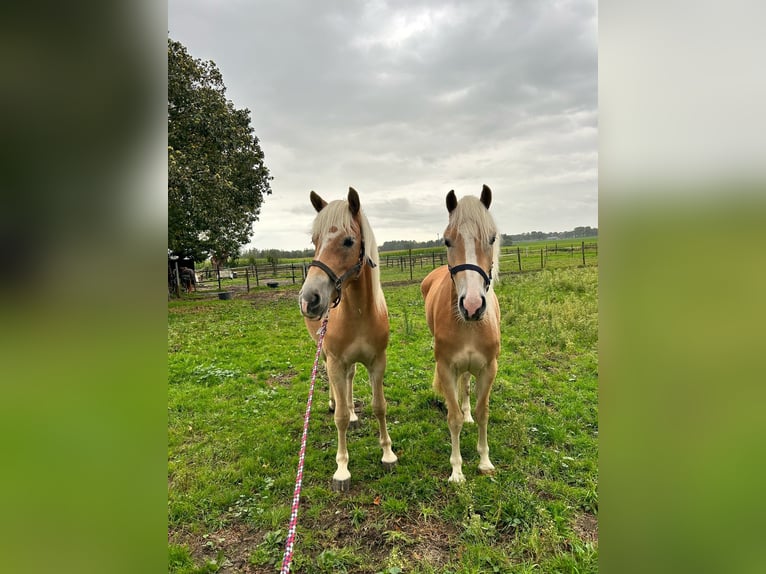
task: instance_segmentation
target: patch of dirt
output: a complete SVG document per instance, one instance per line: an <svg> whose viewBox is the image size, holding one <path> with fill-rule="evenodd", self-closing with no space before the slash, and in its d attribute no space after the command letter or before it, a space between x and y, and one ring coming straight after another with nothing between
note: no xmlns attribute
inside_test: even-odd
<svg viewBox="0 0 766 574"><path fill-rule="evenodd" d="M589 542L598 543L598 521L597 517L589 513L582 513L576 517L573 525L573 529L584 542Z"/></svg>
<svg viewBox="0 0 766 574"><path fill-rule="evenodd" d="M453 524L434 519L426 521L406 517L385 518L379 506L373 504L366 508L367 515L358 527L354 527L348 510L332 504L314 520L302 516L303 527L316 533L316 543L323 548L361 547L369 561L363 565L349 568L349 572L373 572L382 570L395 547L404 562L413 565L425 563L438 571L453 558L459 546L459 533ZM168 542L186 546L196 564L200 565L223 558L219 574L262 574L275 572L274 566L258 566L250 563L249 558L262 543L265 532L249 525L238 522L208 533L193 533L183 529L169 531ZM353 485L349 496L360 493L363 486Z"/></svg>
<svg viewBox="0 0 766 574"><path fill-rule="evenodd" d="M168 309L169 314L189 314L205 312L212 310L214 307L208 304L201 304L178 306Z"/></svg>
<svg viewBox="0 0 766 574"><path fill-rule="evenodd" d="M286 371L278 373L271 374L267 380L266 379L266 384L270 387L280 386L283 387L289 387L297 375L297 372L292 367Z"/></svg>
<svg viewBox="0 0 766 574"><path fill-rule="evenodd" d="M250 293L243 292L234 294L236 298L251 300L253 305L257 307L270 303L286 300L295 300L296 310L298 306L298 290L293 288L277 289L251 291Z"/></svg>
<svg viewBox="0 0 766 574"><path fill-rule="evenodd" d="M426 563L438 570L448 562L459 545L459 535L453 524L434 519L426 521L403 517L386 519L378 506L373 504L366 508L368 513L361 524L354 528L348 511L340 510L336 507L328 507L328 511L312 521L310 528L316 532L322 532L327 544L336 547L362 546L366 555L373 560L359 568L348 572L373 572L382 570L395 547L403 561L412 565ZM356 485L352 483L350 495L354 495Z"/></svg>
<svg viewBox="0 0 766 574"><path fill-rule="evenodd" d="M215 561L221 552L225 558L221 567L217 572L221 574L257 574L274 573L274 567L260 567L249 563L249 557L262 541L263 537L263 532L243 524L235 524L206 534L196 534L182 530L175 531L171 530L168 537L169 542L174 544L185 545L196 563L202 565L209 561Z"/></svg>

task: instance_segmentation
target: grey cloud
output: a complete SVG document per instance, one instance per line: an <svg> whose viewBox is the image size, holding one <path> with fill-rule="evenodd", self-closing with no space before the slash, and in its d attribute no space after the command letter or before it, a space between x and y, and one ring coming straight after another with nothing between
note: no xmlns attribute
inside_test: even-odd
<svg viewBox="0 0 766 574"><path fill-rule="evenodd" d="M170 0L169 9L170 36L184 43L195 57L215 60L221 69L230 97L238 107L248 107L274 177L273 190L255 227L254 245L262 248L282 246L269 243L291 220L314 217L307 196L311 188L328 198L343 197L350 184L358 190L381 242L390 239L427 238L444 227L443 198L447 191L478 194L484 182L496 191L495 216L513 224L513 232L597 224L597 8L595 2L516 2L481 0L474 2L257 2L193 0ZM297 249L304 237L295 232Z"/></svg>

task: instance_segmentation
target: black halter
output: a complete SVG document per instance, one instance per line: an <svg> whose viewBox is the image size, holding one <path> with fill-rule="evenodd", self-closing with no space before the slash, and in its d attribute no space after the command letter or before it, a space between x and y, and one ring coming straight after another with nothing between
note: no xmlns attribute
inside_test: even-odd
<svg viewBox="0 0 766 574"><path fill-rule="evenodd" d="M481 267L469 263L465 263L452 267L448 265L448 269L454 282L454 275L461 271L466 271L470 270L478 272L483 278L485 287L485 291L489 289L491 283L492 275L492 267L490 267L488 275Z"/></svg>
<svg viewBox="0 0 766 574"><path fill-rule="evenodd" d="M314 266L319 268L325 272L333 283L337 293L337 297L332 303L331 308L336 308L341 299L341 292L342 284L353 275L360 272L365 262L365 247L364 242L362 239L358 262L339 277L325 264L318 260L313 260L309 263L309 267ZM372 268L378 266L369 258L367 258L368 265Z"/></svg>

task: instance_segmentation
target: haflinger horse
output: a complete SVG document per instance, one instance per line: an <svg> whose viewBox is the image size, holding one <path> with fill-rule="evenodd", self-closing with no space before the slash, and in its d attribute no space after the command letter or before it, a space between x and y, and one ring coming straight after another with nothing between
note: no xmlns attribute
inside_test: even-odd
<svg viewBox="0 0 766 574"><path fill-rule="evenodd" d="M346 201L338 200L328 203L312 190L310 200L318 213L313 224L312 239L316 250L299 295L300 308L310 335L317 341L322 318L330 313L322 351L330 384L330 405L338 432L337 469L333 476L332 487L334 491L346 491L350 489L346 435L349 424L359 424L353 403L353 380L358 362L367 368L372 389L372 407L379 424L379 442L383 451L382 462L386 469L394 468L398 457L393 453L386 423L386 402L383 392L383 377L386 366L386 353L389 337L389 324L386 304L380 283L377 245L368 221L360 207L359 195L350 187Z"/></svg>
<svg viewBox="0 0 766 574"><path fill-rule="evenodd" d="M495 472L489 457L487 430L490 391L497 373L497 361L500 350L500 310L493 286L498 272L500 242L497 236L497 229L489 210L491 202L491 190L485 185L479 198L467 195L458 202L453 190L445 198L450 221L443 235L447 251L448 265L433 270L420 285L425 301L427 323L434 338L434 352L436 363L433 384L434 390L443 396L447 404L452 449L450 459L452 471L449 481L459 483L464 481L459 441L463 422L472 422L469 395L471 374L475 377L476 403L475 414L479 429L477 449L480 457L479 470L483 475Z"/></svg>

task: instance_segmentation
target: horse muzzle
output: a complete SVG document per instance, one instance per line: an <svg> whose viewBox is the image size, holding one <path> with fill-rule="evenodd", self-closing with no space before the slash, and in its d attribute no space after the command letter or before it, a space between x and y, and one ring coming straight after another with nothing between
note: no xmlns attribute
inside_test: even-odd
<svg viewBox="0 0 766 574"><path fill-rule="evenodd" d="M470 297L468 296L460 296L458 302L458 309L463 319L467 321L478 321L482 319L487 308L486 301L486 297L483 295Z"/></svg>
<svg viewBox="0 0 766 574"><path fill-rule="evenodd" d="M301 314L308 319L316 320L322 317L328 311L329 302L327 298L322 297L318 290L302 290L299 294L299 302Z"/></svg>

